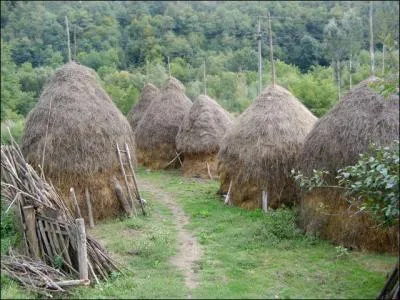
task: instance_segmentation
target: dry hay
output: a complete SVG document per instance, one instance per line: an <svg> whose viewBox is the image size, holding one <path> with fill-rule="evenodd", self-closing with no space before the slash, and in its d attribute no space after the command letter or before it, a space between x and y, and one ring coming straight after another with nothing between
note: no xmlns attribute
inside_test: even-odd
<svg viewBox="0 0 400 300"><path fill-rule="evenodd" d="M116 215L118 201L108 181L110 176L117 175L119 166L119 162L116 152L116 143L122 146L125 142L129 145L134 164L136 165L134 149L133 133L128 122L96 80L94 71L81 65L71 62L57 70L44 89L37 104L28 116L22 142L22 151L28 162L37 169L41 162L44 148L46 144L45 152L44 175L58 188L65 199L70 199L67 191L73 186L81 196L83 187L88 187L91 192L91 196L93 203L93 214L99 218ZM84 202L83 197L77 195L80 202ZM81 205L81 209L85 211L85 205ZM46 135L47 121L48 125L47 140Z"/></svg>
<svg viewBox="0 0 400 300"><path fill-rule="evenodd" d="M159 97L160 97L160 92L158 88L152 84L148 82L143 88L138 102L134 105L130 111L127 116L127 119L129 122L134 133L139 122L145 113L145 112L151 103L153 101Z"/></svg>
<svg viewBox="0 0 400 300"><path fill-rule="evenodd" d="M175 168L179 168L181 165L179 160L177 156L176 150L174 146L170 144L161 144L158 148L151 151L143 151L137 150L137 157L138 163L149 168L153 170L162 169ZM183 155L179 155L180 160L183 161Z"/></svg>
<svg viewBox="0 0 400 300"><path fill-rule="evenodd" d="M376 93L368 84L377 80L377 78L369 78L353 88L324 116L316 123L313 129L307 137L302 150L300 167L305 174L310 175L313 169L325 170L330 171L333 175L339 169L345 166L356 164L360 153L367 152L371 143L375 143L380 146L386 146L391 144L394 139L398 139L399 133L399 96L395 94L387 99Z"/></svg>
<svg viewBox="0 0 400 300"><path fill-rule="evenodd" d="M233 180L232 191L232 197L238 199L234 201L240 207L259 207L262 189L268 192L269 206L275 208L283 204L292 205L296 200L296 188L290 177L290 172L295 166L299 152L307 135L316 121L316 117L288 91L279 86L268 86L257 98L254 103L240 115L232 128L228 130L222 142L218 158L221 162L219 166L221 183L225 190L231 179ZM246 190L251 191L250 195L246 195ZM253 192L255 185L259 191ZM233 190L237 191L235 196Z"/></svg>
<svg viewBox="0 0 400 300"><path fill-rule="evenodd" d="M211 174L216 174L216 156L220 147L220 142L224 135L227 129L233 125L232 117L217 103L212 99L205 95L200 95L196 100L188 113L185 117L179 129L176 139L176 143L178 152L182 152L185 156L185 160L183 164L183 171L185 176L198 176L204 178L209 178L207 164L208 161Z"/></svg>
<svg viewBox="0 0 400 300"><path fill-rule="evenodd" d="M302 151L300 168L303 173L310 175L313 169L330 171L331 176L328 180L334 185L337 170L346 166L355 164L359 158L359 154L368 151L371 142L381 146L391 146L394 139L398 139L399 131L399 95L393 95L385 99L374 91L368 84L380 79L369 78L350 90L324 117L319 120L307 138ZM337 243L357 248L378 251L393 251L393 243L390 232L376 229L376 224L363 213L355 217L341 214L349 208L349 204L337 193L333 196L331 189L306 196L302 202L300 223L306 231L318 231L324 237ZM330 213L341 215L336 217L327 217L318 210L319 205L325 205L330 206ZM315 227L313 224L321 224Z"/></svg>
<svg viewBox="0 0 400 300"><path fill-rule="evenodd" d="M183 175L187 177L194 177L206 179L218 179L217 170L217 152L212 152L214 153L188 154L184 155L183 165L182 170L183 168Z"/></svg>
<svg viewBox="0 0 400 300"><path fill-rule="evenodd" d="M192 104L189 98L184 94L184 86L176 79L171 77L168 82L161 90L161 97L152 102L145 113L138 125L135 132L136 143L138 154L140 158L140 163L153 169L162 168L176 156L176 146L175 139L184 116L188 113ZM158 159L162 161L150 161ZM179 166L179 164L175 164L172 166ZM166 152L160 153L162 151Z"/></svg>
<svg viewBox="0 0 400 300"><path fill-rule="evenodd" d="M305 230L308 234L313 234L325 239L329 239L333 243L342 245L348 248L362 250L381 252L398 252L397 228L393 227L386 230L380 228L374 220L365 212L356 213L360 209L354 206L351 207L341 192L333 189L326 189L322 190L316 190L306 194L299 209L298 225Z"/></svg>

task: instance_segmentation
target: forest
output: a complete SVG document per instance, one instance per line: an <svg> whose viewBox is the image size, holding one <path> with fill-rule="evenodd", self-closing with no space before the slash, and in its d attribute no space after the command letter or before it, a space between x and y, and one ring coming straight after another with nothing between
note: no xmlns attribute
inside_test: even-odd
<svg viewBox="0 0 400 300"><path fill-rule="evenodd" d="M262 82L263 88L271 82L270 73L267 12L271 14L271 22L277 78L278 83L288 89L318 117L322 116L349 88L369 76L371 67L369 47L370 38L368 19L369 1L282 2L204 1L185 2L177 1L132 2L126 1L1 1L1 117L2 127L12 124L14 132L22 131L24 119L35 104L47 79L54 71L68 60L67 40L65 20L68 16L72 59L96 70L103 86L121 111L126 114L137 101L144 83L149 81L159 86L163 84L170 74L184 83L187 94L192 100L206 89L208 94L215 99L226 109L238 115L258 96L258 38L262 41ZM398 76L399 60L398 56L399 6L397 1L375 1L373 13L373 37L376 76ZM258 21L262 28L258 34Z"/></svg>

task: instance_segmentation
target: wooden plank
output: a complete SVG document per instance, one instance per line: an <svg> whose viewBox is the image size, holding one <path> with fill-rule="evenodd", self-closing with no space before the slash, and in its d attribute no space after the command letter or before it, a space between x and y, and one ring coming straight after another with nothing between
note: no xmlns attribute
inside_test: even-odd
<svg viewBox="0 0 400 300"><path fill-rule="evenodd" d="M73 187L70 188L70 192L71 200L73 201L75 209L75 213L78 218L82 218L81 212L78 204L77 199L75 194L74 189Z"/></svg>
<svg viewBox="0 0 400 300"><path fill-rule="evenodd" d="M64 238L61 233L60 236L59 235L60 240L60 243L62 248L62 252L68 264L70 264L72 267L72 263L70 258L68 249L67 244L64 240ZM54 224L54 226L58 229L60 229L58 224ZM61 230L59 231L61 232Z"/></svg>
<svg viewBox="0 0 400 300"><path fill-rule="evenodd" d="M123 175L126 187L128 193L129 199L131 202L133 211L135 215L137 215L136 206L135 208L134 202L129 186L128 181L127 179L125 170L123 164L121 156L120 151L119 145L117 143L117 149L119 161L120 163L121 171Z"/></svg>
<svg viewBox="0 0 400 300"><path fill-rule="evenodd" d="M267 191L262 190L262 209L264 213L267 213L268 211L268 195Z"/></svg>
<svg viewBox="0 0 400 300"><path fill-rule="evenodd" d="M86 186L85 191L85 195L87 207L88 213L89 223L89 227L92 228L95 226L94 223L92 208L91 200L90 198L90 194L88 189Z"/></svg>
<svg viewBox="0 0 400 300"><path fill-rule="evenodd" d="M43 223L45 234L48 233L47 235L48 243L51 249L53 254L52 258L54 259L58 254L53 240L53 236L49 228L48 229L48 224L45 220Z"/></svg>
<svg viewBox="0 0 400 300"><path fill-rule="evenodd" d="M141 205L142 213L145 217L146 213L144 207L144 205L140 195L135 174L131 159L130 151L129 147L127 143L125 143L125 147L127 155L128 155L129 165L132 175L134 186L136 191L137 199Z"/></svg>
<svg viewBox="0 0 400 300"><path fill-rule="evenodd" d="M23 206L23 211L25 219L26 227L26 234L29 246L29 249L33 258L38 259L40 259L40 252L38 239L36 231L35 211L33 206L25 206L24 208Z"/></svg>
<svg viewBox="0 0 400 300"><path fill-rule="evenodd" d="M48 240L46 236L46 234L44 230L44 227L43 222L45 221L39 220L38 222L39 228L41 235L41 239L42 239L45 246L45 251L49 257L53 257L53 254L49 245Z"/></svg>
<svg viewBox="0 0 400 300"><path fill-rule="evenodd" d="M85 228L84 222L83 218L79 218L75 220L77 227L77 235L78 257L79 267L80 279L83 280L88 280L88 269L87 248L87 244Z"/></svg>

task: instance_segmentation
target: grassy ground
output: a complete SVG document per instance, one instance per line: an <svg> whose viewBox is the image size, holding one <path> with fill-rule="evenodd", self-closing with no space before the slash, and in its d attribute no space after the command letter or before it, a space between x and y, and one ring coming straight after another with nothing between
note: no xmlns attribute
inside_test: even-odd
<svg viewBox="0 0 400 300"><path fill-rule="evenodd" d="M192 292L194 298L374 298L383 286L386 274L394 265L396 258L389 255L368 254L357 252L347 252L319 239L303 236L295 227L293 211L287 210L280 210L264 215L259 210L247 211L237 208L224 206L215 193L218 187L218 182L182 178L177 171L150 172L140 169L137 175L142 179L152 183L171 195L182 207L191 220L188 227L198 239L203 249L203 255L196 267L199 284ZM94 288L80 288L71 291L70 298L181 298L186 296L188 292L184 284L184 277L168 262L176 252L176 232L171 213L163 203L156 199L157 196L150 191L143 191L143 196L149 203L150 216L110 221L97 225L92 234L99 238L116 259L125 265L124 274L114 274L110 281ZM19 288L2 277L1 299L34 296L21 293Z"/></svg>

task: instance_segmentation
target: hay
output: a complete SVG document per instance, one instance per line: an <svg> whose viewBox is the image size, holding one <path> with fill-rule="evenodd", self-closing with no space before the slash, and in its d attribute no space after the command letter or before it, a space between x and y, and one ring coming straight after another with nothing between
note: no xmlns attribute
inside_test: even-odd
<svg viewBox="0 0 400 300"><path fill-rule="evenodd" d="M336 244L339 244L351 249L365 250L379 252L398 252L397 230L396 226L385 230L379 227L373 219L369 215L364 212L357 213L358 207L349 207L349 204L343 196L341 192L333 189L325 189L312 191L306 195L299 209L298 218L298 225L305 230L308 234L317 235L322 238L327 239Z"/></svg>
<svg viewBox="0 0 400 300"><path fill-rule="evenodd" d="M113 175L120 166L116 152L116 143L123 144L128 143L132 152L132 157L135 158L133 136L129 123L97 82L94 71L81 65L71 62L57 70L44 89L36 106L28 115L24 134L22 138L22 151L28 162L36 169L41 162L44 145L46 144L44 171L45 176L65 195L65 188L87 186L92 192L94 216L101 216L114 215L114 210L109 211L106 209L117 205L118 201L112 191L96 193L97 190L107 189L105 174ZM46 143L46 125L49 119L49 125ZM136 165L136 159L132 162ZM109 205L105 203L114 203Z"/></svg>
<svg viewBox="0 0 400 300"><path fill-rule="evenodd" d="M179 152L195 154L198 153L205 153L218 152L220 142L226 131L233 123L231 116L217 103L212 99L205 95L200 95L196 100L188 113L183 120L176 138L176 144Z"/></svg>
<svg viewBox="0 0 400 300"><path fill-rule="evenodd" d="M179 129L176 139L176 143L178 151L184 153L185 159L183 166L183 170L184 176L197 176L203 178L209 178L207 164L208 161L211 174L216 174L216 156L220 147L220 142L227 129L233 125L232 117L217 103L212 99L205 95L200 95L196 100L188 113L185 117Z"/></svg>
<svg viewBox="0 0 400 300"><path fill-rule="evenodd" d="M161 158L163 162L149 162L143 159L140 161L145 165L150 167L163 166L165 161L171 161L176 155L176 146L175 139L182 121L185 115L189 110L192 105L191 101L184 93L184 86L176 79L171 77L166 85L161 89L161 97L152 102L136 128L135 134L137 151L140 152L139 156L154 159ZM161 153L157 153L163 150L167 150L167 152Z"/></svg>
<svg viewBox="0 0 400 300"><path fill-rule="evenodd" d="M129 122L134 133L139 122L143 116L145 112L151 103L153 101L159 97L160 97L160 92L158 88L149 82L148 84L146 84L142 90L140 98L138 102L134 105L130 111L127 116L127 119Z"/></svg>
<svg viewBox="0 0 400 300"><path fill-rule="evenodd" d="M372 82L379 79L369 78L350 90L324 117L319 120L307 137L300 159L300 168L302 172L309 176L313 169L327 170L332 174L328 180L334 185L337 170L346 166L355 164L358 160L359 154L368 151L370 143L375 143L380 146L391 146L394 139L398 139L399 131L399 97L395 94L385 99L368 86ZM345 201L345 197L338 192L327 190L310 193L302 200L299 218L300 225L308 232L317 232L323 237L336 243L355 248L376 251L393 251L397 242L393 237L393 228L386 230L378 229L376 223L364 213L353 217L348 216L349 203ZM320 210L324 206L328 207L328 212L334 216L327 216Z"/></svg>
<svg viewBox="0 0 400 300"><path fill-rule="evenodd" d="M399 95L393 95L386 100L367 85L378 79L374 78L369 78L358 85L351 90L343 97L341 102L337 103L327 114L318 121L307 137L302 151L300 168L306 175L310 175L313 169L322 169L330 171L333 174L342 167L355 164L359 158L359 154L368 151L370 143L375 143L380 146L387 146L391 145L394 139L398 139L399 133Z"/></svg>
<svg viewBox="0 0 400 300"><path fill-rule="evenodd" d="M183 168L183 175L187 177L194 177L206 179L210 179L210 174L212 179L218 179L217 170L217 152L211 152L213 153L189 154L184 155L183 165L182 170Z"/></svg>
<svg viewBox="0 0 400 300"><path fill-rule="evenodd" d="M222 141L218 157L221 162L219 169L224 171L224 176L220 178L224 187L230 183L225 180L234 179L234 188L239 190L245 185L258 186L257 196L251 198L246 201L246 197L235 201L240 207L242 202L255 202L251 205L247 203L244 207L258 205L262 188L268 192L270 207L278 207L284 203L290 205L295 201L296 191L293 183L290 179L290 171L295 165L298 154L308 133L316 121L316 117L288 91L279 86L268 86L250 107L246 109L236 121L233 127L229 129Z"/></svg>

